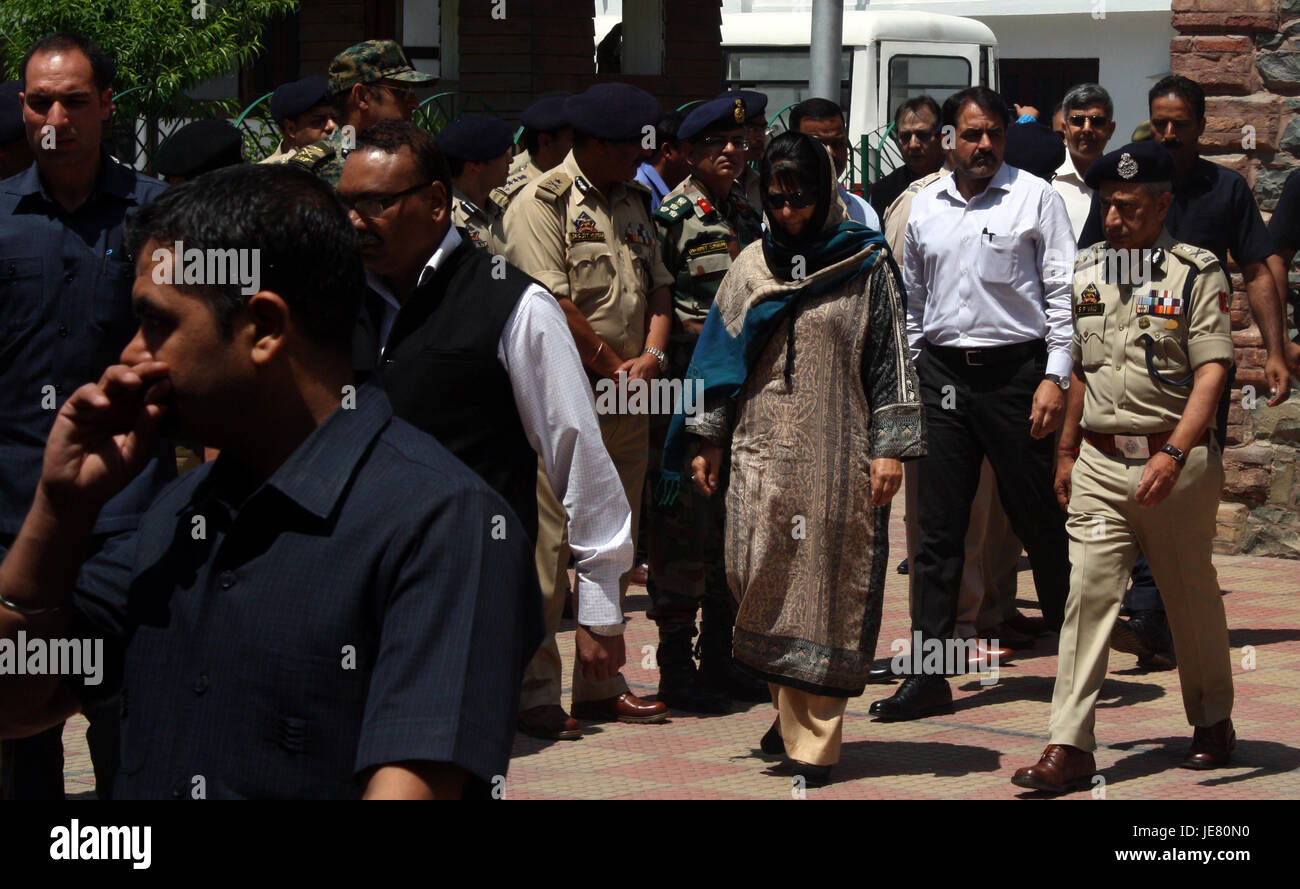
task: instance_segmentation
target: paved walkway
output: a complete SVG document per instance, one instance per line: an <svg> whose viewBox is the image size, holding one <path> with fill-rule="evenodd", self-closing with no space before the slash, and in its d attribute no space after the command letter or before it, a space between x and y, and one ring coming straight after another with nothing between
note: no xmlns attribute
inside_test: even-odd
<svg viewBox="0 0 1300 889"><path fill-rule="evenodd" d="M1143 672L1133 656L1114 653L1098 710L1096 759L1106 784L1065 798L1078 799L1102 792L1110 799L1300 798L1300 562L1268 558L1215 556L1229 621L1236 690L1234 721L1239 739L1233 767L1208 774L1177 769L1192 734L1182 710L1176 671ZM1011 798L1023 792L1009 783L1015 768L1035 762L1044 747L1056 663L1054 638L1002 665L998 684L983 688L976 679L954 683L955 713L913 722L879 724L866 715L872 701L890 694L895 686L869 686L863 696L849 701L841 763L835 768L833 785L805 791L808 798ZM756 745L775 715L770 706L755 704L722 716L676 716L663 725L585 724L587 733L581 741L545 742L517 735L505 795L512 799L599 798L790 798L791 778L770 771L778 760L761 755ZM624 672L636 694L654 696L658 674L642 666L657 639L655 625L644 616L648 601L643 588L634 587L629 594L628 665ZM891 641L908 637L906 578L893 571L902 551L901 494L891 527L891 557L878 657L888 656ZM92 795L94 782L85 748L83 720L68 724L66 783L70 794ZM1034 608L1031 575L1020 573L1020 606ZM568 665L573 657L572 624L561 633L560 648Z"/></svg>

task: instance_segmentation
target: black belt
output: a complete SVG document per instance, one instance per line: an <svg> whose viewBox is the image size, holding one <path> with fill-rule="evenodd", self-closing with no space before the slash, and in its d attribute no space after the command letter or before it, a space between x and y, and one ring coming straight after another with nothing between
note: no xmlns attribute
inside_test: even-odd
<svg viewBox="0 0 1300 889"><path fill-rule="evenodd" d="M1046 341L1040 339L1002 346L973 349L964 349L937 345L924 340L924 348L936 357L950 365L974 367L993 366L1022 361L1046 352Z"/></svg>

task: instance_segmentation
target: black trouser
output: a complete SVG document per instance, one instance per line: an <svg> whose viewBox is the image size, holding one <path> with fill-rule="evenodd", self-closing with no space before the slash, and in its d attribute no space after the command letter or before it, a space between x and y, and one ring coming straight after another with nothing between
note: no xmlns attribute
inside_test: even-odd
<svg viewBox="0 0 1300 889"><path fill-rule="evenodd" d="M967 353L925 345L916 365L926 415L928 454L918 465L918 521L921 538L913 567L913 630L921 632L923 640L948 640L954 634L970 509L978 484L982 461L987 456L995 475L999 497L1013 529L1028 552L1040 606L1050 628L1060 627L1069 590L1068 542L1065 527L1066 513L1059 507L1053 489L1056 437L1031 438L1029 420L1034 392L1042 381L1046 366L1046 343L1038 341L972 354L969 359L984 362L981 367L968 364Z"/></svg>
<svg viewBox="0 0 1300 889"><path fill-rule="evenodd" d="M62 737L65 723L61 723L35 735L25 738L0 741L0 801L64 800L64 750ZM96 794L99 799L109 799L119 763L120 735L120 696L114 696L84 711L88 720L87 739L96 780ZM98 552L107 540L106 536L95 536L88 545L87 558ZM13 541L13 536L0 534L0 560L4 557Z"/></svg>

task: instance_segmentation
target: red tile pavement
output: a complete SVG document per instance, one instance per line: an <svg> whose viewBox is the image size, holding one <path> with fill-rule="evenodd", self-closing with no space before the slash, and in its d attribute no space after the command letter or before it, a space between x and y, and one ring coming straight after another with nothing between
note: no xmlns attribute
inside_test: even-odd
<svg viewBox="0 0 1300 889"><path fill-rule="evenodd" d="M1140 671L1133 656L1113 653L1097 716L1097 762L1104 782L1064 799L1215 799L1300 798L1300 595L1300 562L1269 558L1215 556L1221 587L1225 590L1237 694L1234 716L1239 740L1232 767L1211 773L1177 769L1192 734L1183 714L1176 671ZM1054 636L1001 666L998 685L983 687L974 679L953 682L955 712L918 721L882 724L866 715L870 702L890 694L895 686L869 686L863 696L849 701L842 758L830 786L805 790L806 798L938 799L1035 797L1009 784L1014 769L1035 762L1045 745L1056 659ZM605 798L617 799L749 798L788 799L797 794L789 776L770 771L778 760L761 755L756 744L773 719L772 706L754 704L720 717L679 714L663 725L584 724L589 734L579 741L549 743L518 735L504 795L511 799ZM657 672L641 667L658 639L654 624L644 616L648 601L643 588L634 587L629 595L626 676L635 693L652 698L657 688ZM908 638L907 578L894 572L903 544L900 508L891 522L891 549L878 657L888 658L891 640ZM80 717L69 724L66 782L69 793L85 795L94 788ZM1031 576L1025 571L1019 575L1021 609L1035 609ZM572 625L565 625L559 644L567 663L573 655Z"/></svg>

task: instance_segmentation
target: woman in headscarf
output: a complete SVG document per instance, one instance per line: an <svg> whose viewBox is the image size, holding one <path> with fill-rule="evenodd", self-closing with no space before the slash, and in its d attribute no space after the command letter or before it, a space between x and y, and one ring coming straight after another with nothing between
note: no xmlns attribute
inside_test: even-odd
<svg viewBox="0 0 1300 889"><path fill-rule="evenodd" d="M879 629L888 546L888 504L902 482L901 460L924 456L924 418L906 339L901 279L881 234L850 221L836 190L832 161L818 140L790 132L771 140L759 174L768 232L740 253L722 282L696 348L688 378L703 379L705 398L701 417L675 417L664 455L664 476L685 465L685 432L703 439L691 466L695 485L712 495L730 475L726 499L726 564L729 586L740 601L733 642L735 660L769 683L778 718L761 743L765 753L785 753L793 771L811 785L824 784L839 757L846 700L863 692L873 658Z"/></svg>

